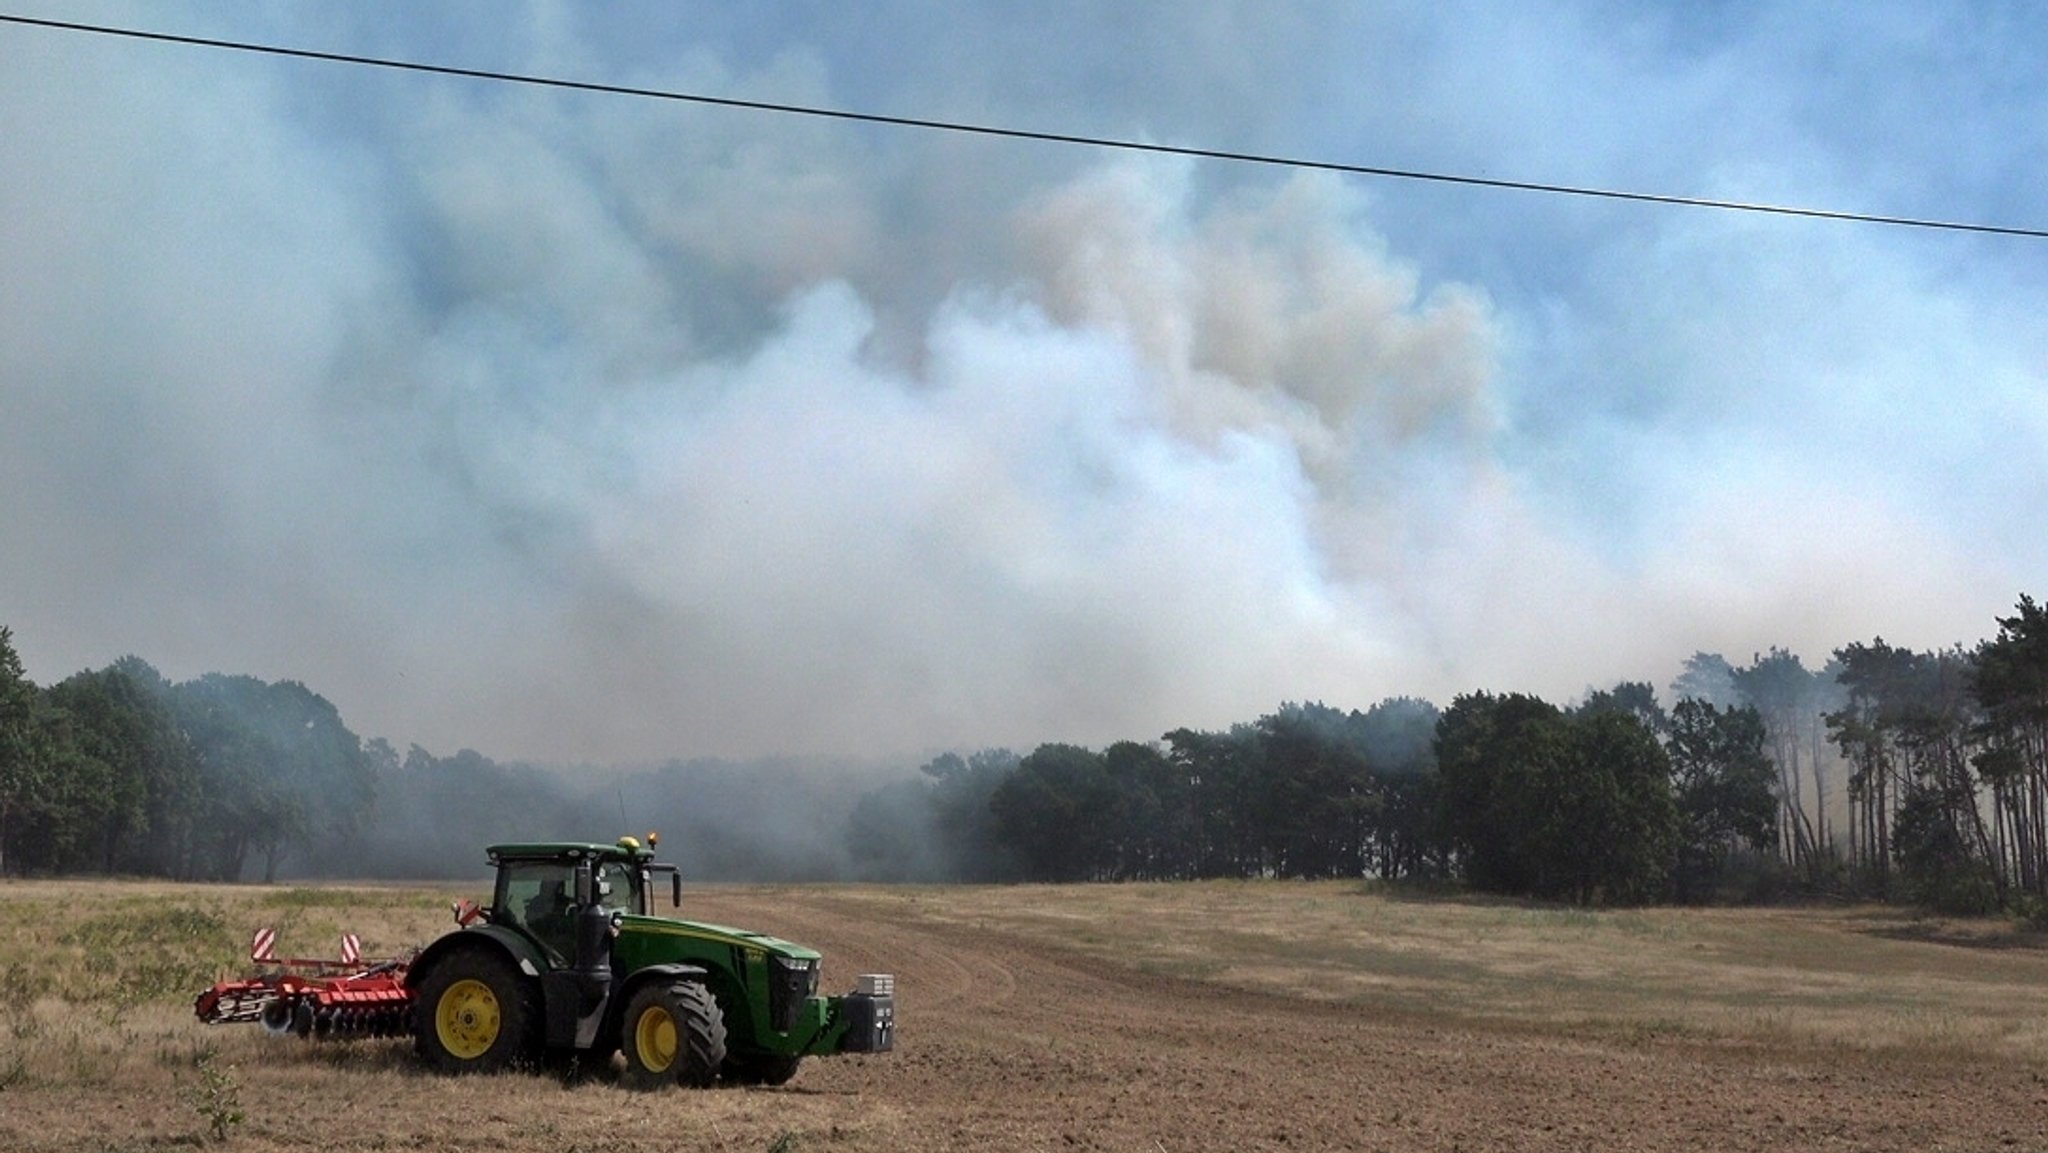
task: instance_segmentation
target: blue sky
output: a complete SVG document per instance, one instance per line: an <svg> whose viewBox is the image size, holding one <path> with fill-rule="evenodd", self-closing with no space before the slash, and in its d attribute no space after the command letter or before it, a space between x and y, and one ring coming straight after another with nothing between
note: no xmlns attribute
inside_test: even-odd
<svg viewBox="0 0 2048 1153"><path fill-rule="evenodd" d="M0 615L39 682L136 652L177 678L217 670L305 680L367 736L557 760L1097 743L1247 720L1291 698L1362 707L1388 696L1527 690L1561 701L1625 678L1667 684L1690 653L1788 647L1818 666L1834 646L1878 636L1919 649L1977 641L2048 569L2048 242L1599 201L1126 154L444 79L0 25L0 585ZM2040 228L2048 225L2048 23L2028 4L1295 4L64 4L16 0L11 12L766 101L1448 173Z"/></svg>

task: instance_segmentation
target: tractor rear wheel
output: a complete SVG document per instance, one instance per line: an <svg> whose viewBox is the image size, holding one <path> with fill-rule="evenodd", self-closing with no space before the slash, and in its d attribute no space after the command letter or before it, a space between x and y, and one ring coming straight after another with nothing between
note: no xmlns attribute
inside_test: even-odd
<svg viewBox="0 0 2048 1153"><path fill-rule="evenodd" d="M413 1025L417 1051L437 1070L446 1073L495 1072L531 1055L537 1019L531 989L508 958L478 949L465 949L441 959L419 984Z"/></svg>
<svg viewBox="0 0 2048 1153"><path fill-rule="evenodd" d="M726 1056L726 1033L721 1011L707 987L691 981L644 986L630 999L622 1021L621 1047L626 1060L622 1083L631 1089L650 1090L678 1084L694 1088L708 1087L714 1081Z"/></svg>

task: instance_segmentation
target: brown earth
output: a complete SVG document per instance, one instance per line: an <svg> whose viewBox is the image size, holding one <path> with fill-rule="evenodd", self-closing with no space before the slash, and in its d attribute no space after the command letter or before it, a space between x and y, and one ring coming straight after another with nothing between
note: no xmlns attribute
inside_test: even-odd
<svg viewBox="0 0 2048 1153"><path fill-rule="evenodd" d="M788 1087L640 1095L617 1089L608 1074L441 1079L423 1072L402 1043L317 1044L268 1038L250 1027L208 1030L243 1114L222 1147L240 1149L671 1150L1149 1150L1274 1149L1459 1150L1975 1150L2048 1148L2048 1090L2036 1065L1987 1055L1577 1032L1411 1012L1393 1019L1364 1004L1249 991L1141 969L969 921L926 916L904 900L872 901L843 891L745 888L694 893L691 916L770 929L823 950L828 988L849 987L858 972L896 972L901 1030L894 1054L809 1061ZM203 1082L177 1059L195 1026L165 1021L163 1077L97 1077L83 1058L77 1082L0 1086L0 1149L98 1150L209 1146Z"/></svg>
<svg viewBox="0 0 2048 1153"><path fill-rule="evenodd" d="M1375 1018L1365 1007L1253 994L1122 968L994 931L927 923L908 933L790 895L790 915L836 964L894 966L899 975L903 1038L892 1058L808 1069L798 1084L812 1092L852 1092L902 1118L895 1134L906 1148L1548 1150L2048 1149L2048 1089L2035 1072L1974 1058L1960 1064L1931 1055L1885 1057L1828 1047L1807 1052L1657 1040L1616 1042ZM736 901L730 919L769 921L770 910Z"/></svg>

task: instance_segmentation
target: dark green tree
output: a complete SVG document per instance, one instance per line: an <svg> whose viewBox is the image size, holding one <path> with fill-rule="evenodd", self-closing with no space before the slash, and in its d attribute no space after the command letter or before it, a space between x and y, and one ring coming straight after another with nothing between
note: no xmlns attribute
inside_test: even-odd
<svg viewBox="0 0 2048 1153"><path fill-rule="evenodd" d="M1436 737L1436 757L1440 779L1440 833L1456 857L1465 879L1478 889L1509 894L1546 894L1554 890L1554 880L1546 876L1543 830L1555 824L1551 812L1569 803L1569 797L1546 795L1549 785L1563 776L1562 763L1568 754L1563 716L1553 705L1523 694L1497 696L1485 692L1457 697L1441 716Z"/></svg>
<svg viewBox="0 0 2048 1153"><path fill-rule="evenodd" d="M1165 734L1169 758L1189 789L1197 875L1207 877L1247 877L1259 875L1265 870L1261 817L1267 806L1262 791L1261 747L1254 727L1240 724L1225 733L1178 729Z"/></svg>
<svg viewBox="0 0 2048 1153"><path fill-rule="evenodd" d="M1981 857L1964 827L1955 818L1955 800L1934 784L1918 779L1908 782L1897 814L1894 849L1906 895L1915 902L1943 913L1973 916L1991 913L2001 906L2002 899L1990 862Z"/></svg>
<svg viewBox="0 0 2048 1153"><path fill-rule="evenodd" d="M1826 723L1849 768L1852 859L1882 893L1886 889L1893 857L1893 826L1911 771L1903 738L1911 714L1919 708L1926 675L1921 655L1890 645L1880 637L1868 644L1852 643L1836 650L1837 679L1844 691L1842 706L1827 715Z"/></svg>
<svg viewBox="0 0 2048 1153"><path fill-rule="evenodd" d="M1020 758L1005 747L979 750L964 758L949 752L922 766L921 773L930 780L931 827L940 853L955 876L964 881L983 882L1006 880L1014 873L989 804L996 789L1016 770Z"/></svg>
<svg viewBox="0 0 2048 1153"><path fill-rule="evenodd" d="M1623 682L1610 689L1596 691L1588 695L1587 700L1575 711L1581 715L1593 715L1603 713L1615 713L1635 719L1652 733L1661 736L1669 731L1670 719L1658 700L1653 687L1648 682Z"/></svg>
<svg viewBox="0 0 2048 1153"><path fill-rule="evenodd" d="M1892 647L1879 639L1868 645L1853 644L1837 650L1838 680L1844 692L1842 706L1827 714L1830 734L1849 762L1858 858L1884 883L1892 866L1908 872L1934 870L1926 876L1902 876L1909 890L1955 906L1965 872L1972 875L1965 888L1976 885L1978 865L2002 901L2006 879L1979 801L1977 772L1989 763L1994 781L2003 767L1998 759L1983 760L1983 712L1971 690L1978 682L1972 656L1959 650L1918 653ZM1914 816L1913 843L1906 843L1900 823L1910 806ZM1967 856L1976 864L1965 870L1954 852ZM1975 896L1960 901L1961 905L1975 904Z"/></svg>
<svg viewBox="0 0 2048 1153"><path fill-rule="evenodd" d="M189 789L189 749L163 701L118 666L99 671L79 673L49 688L44 695L50 721L63 731L50 743L63 751L53 774L60 798L55 805L53 832L64 847L50 864L59 871L144 869L151 818L178 792Z"/></svg>
<svg viewBox="0 0 2048 1153"><path fill-rule="evenodd" d="M1554 852L1576 865L1572 896L1582 905L1601 900L1624 903L1645 903L1663 897L1678 848L1679 819L1671 788L1670 760L1651 729L1635 716L1612 712L1574 718L1571 726L1569 776L1558 784L1577 802L1566 809L1557 831Z"/></svg>
<svg viewBox="0 0 2048 1153"><path fill-rule="evenodd" d="M1491 891L1588 903L1648 901L1663 890L1676 848L1677 812L1671 797L1668 760L1652 733L1633 717L1611 711L1573 717L1536 698L1520 695L1498 697L1482 693L1457 698L1439 723L1437 745L1443 829L1472 885Z"/></svg>
<svg viewBox="0 0 2048 1153"><path fill-rule="evenodd" d="M1974 761L1980 777L1992 790L1999 858L2012 861L2019 889L2037 898L2048 898L2048 609L2023 594L2012 616L1998 618L1999 632L1975 651L1972 692L1982 711L1981 748Z"/></svg>
<svg viewBox="0 0 2048 1153"><path fill-rule="evenodd" d="M1768 851L1775 839L1776 771L1764 752L1766 737L1761 719L1753 708L1717 707L1702 698L1684 698L1671 709L1667 751L1671 767L1673 793L1679 816L1678 849L1673 891L1680 900L1691 901L1709 898L1732 853L1745 847L1758 852Z"/></svg>
<svg viewBox="0 0 2048 1153"><path fill-rule="evenodd" d="M180 875L181 863L190 861L203 801L196 749L180 723L171 699L171 686L154 667L133 655L122 658L101 673L113 699L113 710L124 744L135 751L145 793L141 836L131 845L123 845L115 860L120 870L152 875Z"/></svg>
<svg viewBox="0 0 2048 1153"><path fill-rule="evenodd" d="M1104 879L1114 859L1111 832L1116 797L1103 756L1081 747L1064 744L1044 744L1024 757L996 788L988 803L1000 840L1012 851L1031 879L1060 882Z"/></svg>
<svg viewBox="0 0 2048 1153"><path fill-rule="evenodd" d="M1255 732L1263 753L1257 761L1265 776L1261 812L1263 854L1274 875L1286 877L1356 877L1364 874L1368 843L1385 801L1360 748L1357 714L1346 714L1320 704L1288 705L1258 721Z"/></svg>
<svg viewBox="0 0 2048 1153"><path fill-rule="evenodd" d="M35 728L39 697L37 688L27 677L22 662L14 646L12 630L0 624L0 876L14 867L10 852L10 840L22 815L38 803L42 790L43 769L36 756Z"/></svg>
<svg viewBox="0 0 2048 1153"><path fill-rule="evenodd" d="M1196 865L1196 842L1191 790L1177 765L1156 745L1125 741L1111 745L1102 755L1112 800L1109 821L1111 876L1127 880L1183 879L1193 876Z"/></svg>
<svg viewBox="0 0 2048 1153"><path fill-rule="evenodd" d="M1448 870L1447 852L1433 834L1439 784L1433 741L1440 713L1432 703L1414 698L1389 698L1358 716L1355 723L1356 743L1375 782L1381 801L1367 848L1367 872L1385 879L1441 875Z"/></svg>
<svg viewBox="0 0 2048 1153"><path fill-rule="evenodd" d="M202 801L196 824L205 831L195 844L191 872L200 877L225 880L240 879L253 859L260 862L264 879L272 879L285 853L316 840L347 837L370 803L373 777L359 738L345 726L332 704L297 682L265 683L253 677L210 674L172 688L172 709L194 745Z"/></svg>

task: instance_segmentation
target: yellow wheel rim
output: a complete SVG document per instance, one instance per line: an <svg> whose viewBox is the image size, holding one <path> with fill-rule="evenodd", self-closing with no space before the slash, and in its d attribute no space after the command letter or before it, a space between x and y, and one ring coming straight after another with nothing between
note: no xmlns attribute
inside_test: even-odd
<svg viewBox="0 0 2048 1153"><path fill-rule="evenodd" d="M484 1055L498 1039L501 1023L499 1002L491 988L483 982L473 979L464 979L449 986L442 994L436 1006L435 1024L439 1041L447 1052L459 1059L474 1060Z"/></svg>
<svg viewBox="0 0 2048 1153"><path fill-rule="evenodd" d="M634 1025L635 1046L641 1062L646 1069L654 1073L666 1073L675 1061L678 1047L678 1036L674 1019L666 1010L658 1006L651 1006L642 1012Z"/></svg>

